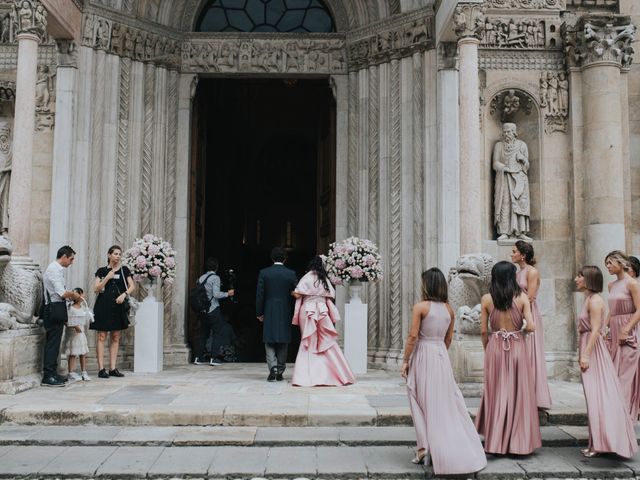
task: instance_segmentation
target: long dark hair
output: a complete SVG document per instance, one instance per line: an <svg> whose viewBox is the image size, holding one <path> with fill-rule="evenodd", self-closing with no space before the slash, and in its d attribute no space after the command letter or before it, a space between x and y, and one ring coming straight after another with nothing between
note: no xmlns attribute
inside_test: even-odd
<svg viewBox="0 0 640 480"><path fill-rule="evenodd" d="M537 262L536 262L533 245L522 240L518 240L515 244L516 249L518 250L520 254L524 257L525 263L531 266L535 266Z"/></svg>
<svg viewBox="0 0 640 480"><path fill-rule="evenodd" d="M421 274L422 281L421 296L423 301L431 301L447 303L448 299L448 288L446 280L441 270L436 267L432 267Z"/></svg>
<svg viewBox="0 0 640 480"><path fill-rule="evenodd" d="M312 271L316 274L318 279L322 284L324 288L327 292L330 292L328 277L322 258L319 256L314 256L310 261L308 265L308 271Z"/></svg>
<svg viewBox="0 0 640 480"><path fill-rule="evenodd" d="M492 271L491 285L489 290L495 308L501 311L507 311L511 306L514 298L521 294L521 289L516 280L516 266L510 262L504 261L500 261L493 266Z"/></svg>

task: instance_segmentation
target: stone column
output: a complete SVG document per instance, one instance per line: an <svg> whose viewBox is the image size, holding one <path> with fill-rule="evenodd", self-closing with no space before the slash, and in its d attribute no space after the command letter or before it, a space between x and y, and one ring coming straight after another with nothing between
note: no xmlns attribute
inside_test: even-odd
<svg viewBox="0 0 640 480"><path fill-rule="evenodd" d="M35 91L37 76L38 44L46 29L46 11L39 0L15 0L14 10L17 26L18 55L13 146L13 159L9 198L9 235L12 239L15 256L28 256L31 224L32 164L33 142L35 123L35 108L36 104Z"/></svg>
<svg viewBox="0 0 640 480"><path fill-rule="evenodd" d="M583 136L583 161L585 264L602 265L606 254L613 249L625 250L625 227L623 135L620 83L621 69L631 63L632 47L636 29L629 17L608 15L604 16L585 16L579 20L574 36L575 44L570 39L566 46L568 53L577 59L582 70Z"/></svg>
<svg viewBox="0 0 640 480"><path fill-rule="evenodd" d="M460 255L460 174L458 153L459 149L459 101L457 60L455 43L441 43L438 48L437 99L438 125L438 195L440 199L438 215L438 230L440 234L438 242L438 266L444 272L448 272L449 268L453 266Z"/></svg>
<svg viewBox="0 0 640 480"><path fill-rule="evenodd" d="M458 37L459 61L459 102L460 120L459 124L460 140L460 192L460 253L463 254L481 251L482 247L482 150L480 123L480 110L478 64L478 47L484 26L484 7L477 3L461 3L456 8L454 16L455 32Z"/></svg>
<svg viewBox="0 0 640 480"><path fill-rule="evenodd" d="M56 127L54 131L54 141L51 204L51 217L49 247L49 258L54 258L58 248L68 242L71 210L68 208L71 203L71 174L73 162L75 125L74 99L76 92L77 55L77 45L70 40L59 40L56 42L58 51L58 64L56 72Z"/></svg>

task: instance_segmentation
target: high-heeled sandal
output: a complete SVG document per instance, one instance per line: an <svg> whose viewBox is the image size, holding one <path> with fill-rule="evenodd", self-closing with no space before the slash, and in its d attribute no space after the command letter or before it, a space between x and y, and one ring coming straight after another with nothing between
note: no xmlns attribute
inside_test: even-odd
<svg viewBox="0 0 640 480"><path fill-rule="evenodd" d="M587 450L589 451L583 452L583 455L587 458L591 458L595 457L600 456L600 453L595 451Z"/></svg>
<svg viewBox="0 0 640 480"><path fill-rule="evenodd" d="M416 456L410 461L414 464L427 464L428 462L428 453L426 450L421 453L416 453Z"/></svg>

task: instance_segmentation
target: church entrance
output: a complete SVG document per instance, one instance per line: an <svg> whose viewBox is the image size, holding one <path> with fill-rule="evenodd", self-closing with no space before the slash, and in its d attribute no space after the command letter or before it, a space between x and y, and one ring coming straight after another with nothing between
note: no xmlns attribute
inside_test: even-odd
<svg viewBox="0 0 640 480"><path fill-rule="evenodd" d="M204 79L199 82L193 107L190 215L190 286L194 285L203 268L206 258L212 256L219 259L223 290L234 287L235 298L221 302L223 311L235 331L237 360L243 362L263 362L262 325L255 317L255 295L258 271L270 264L270 251L275 246L283 246L288 252L288 264L301 278L311 257L326 250L335 237L335 103L328 79ZM199 333L197 314L188 313L188 337L192 349ZM300 333L292 326L293 340L289 350L289 361L295 360Z"/></svg>

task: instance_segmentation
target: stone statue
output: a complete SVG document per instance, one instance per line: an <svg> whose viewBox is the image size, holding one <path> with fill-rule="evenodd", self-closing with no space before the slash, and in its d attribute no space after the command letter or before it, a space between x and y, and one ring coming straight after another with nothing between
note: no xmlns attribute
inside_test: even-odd
<svg viewBox="0 0 640 480"><path fill-rule="evenodd" d="M482 295L488 292L491 279L491 270L495 261L490 255L482 253L462 255L457 261L455 267L450 269L448 278L449 294L449 302L457 317L458 332L467 334L480 335L480 310L479 306Z"/></svg>
<svg viewBox="0 0 640 480"><path fill-rule="evenodd" d="M36 112L51 112L51 99L54 86L53 85L53 80L54 74L50 73L50 68L46 65L39 65L37 68L37 73L38 75L36 85Z"/></svg>
<svg viewBox="0 0 640 480"><path fill-rule="evenodd" d="M12 16L16 26L15 33L30 33L38 35L42 39L46 38L47 18L47 13L43 6L39 1L31 0L14 0Z"/></svg>
<svg viewBox="0 0 640 480"><path fill-rule="evenodd" d="M498 241L506 240L511 238L531 241L531 238L526 235L529 231L530 209L530 200L528 174L529 168L528 149L525 143L517 138L516 124L512 123L503 123L503 140L496 143L494 147L492 156L493 168L496 172L494 204L494 222L499 236Z"/></svg>
<svg viewBox="0 0 640 480"><path fill-rule="evenodd" d="M505 96L503 100L503 112L505 116L510 116L516 113L519 109L520 105L520 101L519 97L515 94L515 90L509 90Z"/></svg>
<svg viewBox="0 0 640 480"><path fill-rule="evenodd" d="M10 122L6 119L1 119L0 122L0 231L4 233L8 227L8 213L9 191L12 163L12 127Z"/></svg>
<svg viewBox="0 0 640 480"><path fill-rule="evenodd" d="M37 325L35 317L18 310L13 306L7 303L0 303L0 331L26 328L30 328Z"/></svg>
<svg viewBox="0 0 640 480"><path fill-rule="evenodd" d="M0 302L10 304L22 313L32 316L39 312L43 297L42 276L40 271L19 266L12 263L12 245L10 239L5 235L0 235Z"/></svg>

